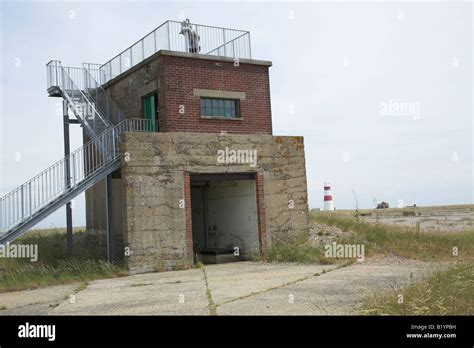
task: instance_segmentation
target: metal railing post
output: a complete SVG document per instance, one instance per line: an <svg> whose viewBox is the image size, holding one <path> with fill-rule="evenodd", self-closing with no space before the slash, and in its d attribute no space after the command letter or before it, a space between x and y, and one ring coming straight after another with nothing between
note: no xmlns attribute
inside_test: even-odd
<svg viewBox="0 0 474 348"><path fill-rule="evenodd" d="M115 159L116 155L116 140L115 135L116 137L115 129L113 129L111 133L111 146L112 158Z"/></svg>
<svg viewBox="0 0 474 348"><path fill-rule="evenodd" d="M61 66L60 72L61 70L61 86L58 87L61 87L63 89L65 89L65 72L63 68Z"/></svg>
<svg viewBox="0 0 474 348"><path fill-rule="evenodd" d="M20 190L21 198L21 217L23 220L24 216L24 186L22 185Z"/></svg>
<svg viewBox="0 0 474 348"><path fill-rule="evenodd" d="M251 43L250 32L248 32L248 43L249 55L249 59L253 58L252 57L251 50Z"/></svg>
<svg viewBox="0 0 474 348"><path fill-rule="evenodd" d="M110 118L109 107L109 98L106 98L106 109L107 115L106 117Z"/></svg>
<svg viewBox="0 0 474 348"><path fill-rule="evenodd" d="M225 30L224 28L222 29L223 33L223 38L224 52L224 56L227 56L226 51L227 51L226 46L226 39Z"/></svg>
<svg viewBox="0 0 474 348"><path fill-rule="evenodd" d="M171 45L170 30L170 21L167 21L167 26L168 42L168 50L171 50Z"/></svg>
<svg viewBox="0 0 474 348"><path fill-rule="evenodd" d="M32 195L31 184L31 180L29 183L29 189L28 187L29 195L29 216L33 215L32 214Z"/></svg>
<svg viewBox="0 0 474 348"><path fill-rule="evenodd" d="M72 158L71 160L72 168L72 180L71 187L74 187L76 182L75 167L75 153L73 153L71 154Z"/></svg>

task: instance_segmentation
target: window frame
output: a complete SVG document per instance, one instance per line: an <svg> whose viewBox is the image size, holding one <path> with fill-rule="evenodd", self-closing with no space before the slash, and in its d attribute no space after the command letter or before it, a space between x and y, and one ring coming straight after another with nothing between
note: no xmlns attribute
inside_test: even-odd
<svg viewBox="0 0 474 348"><path fill-rule="evenodd" d="M240 99L234 98L221 98L201 96L200 99L200 111L201 117L205 118L226 119L241 119L240 110ZM226 116L226 110L234 111L234 116ZM226 108L226 102L231 102L234 107ZM208 100L211 105L203 105L203 101L205 104ZM223 114L220 114L219 110L223 110ZM210 114L206 111L210 109L211 110ZM213 106L215 102L218 106ZM220 102L222 103L220 107Z"/></svg>

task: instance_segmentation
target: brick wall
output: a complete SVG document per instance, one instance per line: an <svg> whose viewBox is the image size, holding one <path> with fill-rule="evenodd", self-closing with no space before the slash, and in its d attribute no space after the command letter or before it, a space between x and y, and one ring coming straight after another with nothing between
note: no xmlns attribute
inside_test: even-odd
<svg viewBox="0 0 474 348"><path fill-rule="evenodd" d="M135 67L103 86L128 118L143 118L142 98L152 93L156 93L158 97L159 123L160 132L192 132L219 133L223 131L236 134L272 134L272 128L269 77L269 68L272 63L253 60L242 60L237 67L232 59L182 53L160 51ZM245 92L245 99L240 100L240 119L210 119L201 117L200 108L200 96L195 96L194 89L220 91ZM180 106L184 106L184 113L180 113Z"/></svg>
<svg viewBox="0 0 474 348"><path fill-rule="evenodd" d="M237 67L233 62L199 59L174 56L163 56L161 60L163 72L163 89L164 99L160 105L160 122L161 130L166 132L171 131L216 132L226 131L230 133L257 133L272 134L269 76L268 66L247 64L240 63ZM243 120L232 120L210 119L201 118L200 107L200 96L194 96L193 89L200 89L244 92L246 96L245 100L240 100L240 116ZM184 114L180 114L180 105L184 106Z"/></svg>

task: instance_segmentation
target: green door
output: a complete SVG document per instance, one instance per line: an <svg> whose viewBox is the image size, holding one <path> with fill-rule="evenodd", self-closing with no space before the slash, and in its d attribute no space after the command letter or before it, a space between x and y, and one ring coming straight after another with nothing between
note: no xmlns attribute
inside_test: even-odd
<svg viewBox="0 0 474 348"><path fill-rule="evenodd" d="M156 97L155 95L151 95L144 98L144 117L146 121L145 124L145 130L148 131L158 131L157 127L156 126Z"/></svg>

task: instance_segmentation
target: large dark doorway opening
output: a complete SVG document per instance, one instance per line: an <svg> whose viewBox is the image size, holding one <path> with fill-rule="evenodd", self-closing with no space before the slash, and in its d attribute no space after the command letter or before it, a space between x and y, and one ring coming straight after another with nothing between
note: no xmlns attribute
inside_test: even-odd
<svg viewBox="0 0 474 348"><path fill-rule="evenodd" d="M208 263L217 263L230 262L248 259L253 255L258 254L260 249L256 187L254 174L217 174L213 175L191 174L191 183L192 230L194 257L197 262Z"/></svg>

